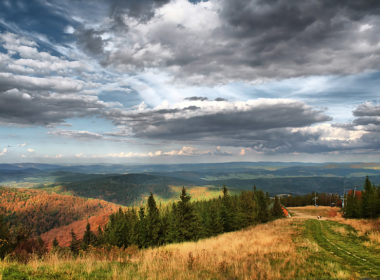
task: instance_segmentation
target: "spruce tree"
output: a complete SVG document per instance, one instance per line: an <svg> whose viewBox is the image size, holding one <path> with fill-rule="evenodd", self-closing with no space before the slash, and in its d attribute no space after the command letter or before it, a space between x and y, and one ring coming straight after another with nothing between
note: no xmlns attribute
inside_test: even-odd
<svg viewBox="0 0 380 280"><path fill-rule="evenodd" d="M254 193L256 192L248 191L244 191L239 195L238 200L238 208L239 210L237 218L238 222L237 223L237 229L243 228L253 224L256 222L258 213L258 209L256 201L254 198Z"/></svg>
<svg viewBox="0 0 380 280"><path fill-rule="evenodd" d="M148 199L148 203L147 224L147 242L148 246L155 246L159 244L160 237L159 234L161 228L159 211L158 209L154 198L152 193L151 193Z"/></svg>
<svg viewBox="0 0 380 280"><path fill-rule="evenodd" d="M255 200L257 204L258 208L258 218L259 222L267 222L269 219L269 212L268 208L267 199L263 191L259 190L255 192Z"/></svg>
<svg viewBox="0 0 380 280"><path fill-rule="evenodd" d="M147 234L147 220L145 216L145 208L142 206L141 205L139 212L139 218L136 225L136 242L139 248L143 248L148 246L149 244L149 242Z"/></svg>
<svg viewBox="0 0 380 280"><path fill-rule="evenodd" d="M55 237L52 243L53 250L54 249L56 249L60 246L59 245L57 238Z"/></svg>
<svg viewBox="0 0 380 280"><path fill-rule="evenodd" d="M77 255L78 254L80 245L80 241L78 241L77 237L73 230L72 228L70 233L71 235L71 240L69 248L70 248L71 252L75 255Z"/></svg>
<svg viewBox="0 0 380 280"><path fill-rule="evenodd" d="M85 250L87 249L89 245L94 245L96 241L96 237L94 233L91 230L91 228L89 222L88 222L86 226L86 229L83 235L81 246L83 247L81 248Z"/></svg>
<svg viewBox="0 0 380 280"><path fill-rule="evenodd" d="M209 223L208 225L210 234L212 235L216 235L222 233L223 231L223 223L219 209L218 205L209 203L211 204L209 210Z"/></svg>
<svg viewBox="0 0 380 280"><path fill-rule="evenodd" d="M223 188L223 194L221 207L220 214L224 232L229 232L233 230L234 228L234 223L233 210L231 198L225 185Z"/></svg>
<svg viewBox="0 0 380 280"><path fill-rule="evenodd" d="M191 198L189 194L187 194L186 190L183 186L180 198L181 199L177 204L179 228L178 226L178 237L179 241L197 240L199 237L199 230L200 230L198 218L190 201Z"/></svg>
<svg viewBox="0 0 380 280"><path fill-rule="evenodd" d="M275 198L272 210L272 217L276 218L281 217L285 216L284 215L280 202L279 198L276 195Z"/></svg>

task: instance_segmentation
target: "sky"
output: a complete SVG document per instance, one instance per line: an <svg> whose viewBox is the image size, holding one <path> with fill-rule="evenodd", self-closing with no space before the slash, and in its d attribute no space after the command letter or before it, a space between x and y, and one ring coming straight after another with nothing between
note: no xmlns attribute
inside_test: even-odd
<svg viewBox="0 0 380 280"><path fill-rule="evenodd" d="M380 2L376 0L359 1L297 0L212 0L206 1L180 0L0 0L0 163L34 162L47 163L181 163L251 161L341 162L355 161L368 162L379 161L380 151Z"/></svg>

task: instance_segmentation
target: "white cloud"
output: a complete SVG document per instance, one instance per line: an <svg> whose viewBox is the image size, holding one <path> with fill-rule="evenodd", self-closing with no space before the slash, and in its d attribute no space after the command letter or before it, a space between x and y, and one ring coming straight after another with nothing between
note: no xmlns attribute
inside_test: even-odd
<svg viewBox="0 0 380 280"><path fill-rule="evenodd" d="M6 148L2 148L4 149L0 150L0 156L1 156L5 155L8 151L8 149Z"/></svg>
<svg viewBox="0 0 380 280"><path fill-rule="evenodd" d="M69 34L73 34L75 31L74 27L70 25L69 25L65 27L64 32L64 33Z"/></svg>
<svg viewBox="0 0 380 280"><path fill-rule="evenodd" d="M373 28L373 25L369 24L363 24L359 26L359 31L362 32L366 31Z"/></svg>
<svg viewBox="0 0 380 280"><path fill-rule="evenodd" d="M31 148L29 148L26 150L30 153L36 152L35 151L35 150Z"/></svg>

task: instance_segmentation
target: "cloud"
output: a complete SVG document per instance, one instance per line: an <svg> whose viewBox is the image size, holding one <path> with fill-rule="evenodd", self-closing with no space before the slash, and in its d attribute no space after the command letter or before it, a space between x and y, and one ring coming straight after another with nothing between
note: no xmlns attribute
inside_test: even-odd
<svg viewBox="0 0 380 280"><path fill-rule="evenodd" d="M331 120L326 114L301 102L287 99L259 99L244 102L197 100L187 100L173 105L163 104L151 109L145 108L135 111L112 110L104 114L121 129L115 135L119 136L134 137L151 140L165 140L181 142L200 142L208 144L216 144L226 146L237 146L250 147L254 146L258 149L277 149L281 146L287 145L293 141L298 142L320 137L318 133L302 133L291 129L300 128Z"/></svg>
<svg viewBox="0 0 380 280"><path fill-rule="evenodd" d="M99 114L101 109L106 107L104 102L99 101L96 96L83 96L72 94L50 94L42 95L32 92L22 92L16 89L0 92L0 123L9 125L13 124L26 125L45 125L63 123L68 118L89 116Z"/></svg>
<svg viewBox="0 0 380 280"><path fill-rule="evenodd" d="M362 130L366 132L361 138L362 146L367 149L378 150L380 147L380 104L375 102L366 102L359 105L353 112L354 116L356 116L352 124L347 126L353 130Z"/></svg>
<svg viewBox="0 0 380 280"><path fill-rule="evenodd" d="M322 75L331 74L344 75L377 69L380 62L379 27L380 4L372 1L353 2L349 1L297 1L277 0L269 2L258 0L214 0L191 3L186 0L174 0L165 4L149 1L114 1L110 4L113 24L109 23L109 16L94 28L97 38L103 43L101 62L120 71L136 72L152 68L157 68L172 74L178 79L189 83L212 84L226 83L237 80L252 81L261 81L309 75ZM89 36L88 43L95 38Z"/></svg>
<svg viewBox="0 0 380 280"><path fill-rule="evenodd" d="M26 150L30 153L36 152L35 151L35 150L31 148L29 148Z"/></svg>
<svg viewBox="0 0 380 280"><path fill-rule="evenodd" d="M88 131L83 131L65 130L56 130L48 132L49 135L59 136L62 137L74 138L87 141L88 140L95 140L104 139L103 135L96 133Z"/></svg>
<svg viewBox="0 0 380 280"><path fill-rule="evenodd" d="M101 109L115 104L102 102L91 91L99 87L99 82L93 82L91 67L80 62L53 55L45 51L41 51L39 44L29 38L11 33L0 33L0 39L6 52L0 54L0 123L8 125L48 125L62 123L68 118L99 115ZM89 71L83 74L83 70Z"/></svg>
<svg viewBox="0 0 380 280"><path fill-rule="evenodd" d="M2 148L4 149L0 150L0 156L1 156L5 155L8 151L8 149L6 148Z"/></svg>

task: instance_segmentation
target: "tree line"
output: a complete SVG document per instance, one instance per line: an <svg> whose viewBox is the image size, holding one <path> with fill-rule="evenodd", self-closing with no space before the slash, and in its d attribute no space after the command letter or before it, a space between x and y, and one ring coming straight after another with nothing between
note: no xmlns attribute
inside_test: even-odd
<svg viewBox="0 0 380 280"><path fill-rule="evenodd" d="M302 195L296 195L282 196L280 199L282 204L287 207L293 207L302 206L313 205L315 204L314 200L317 196L317 200L316 204L322 206L341 206L342 201L341 200L339 194L327 193L317 193L313 192L308 194Z"/></svg>
<svg viewBox="0 0 380 280"><path fill-rule="evenodd" d="M349 190L345 196L345 201L343 209L344 216L348 218L375 218L380 216L380 186L377 187L371 183L371 182L367 175L364 184L363 191Z"/></svg>
<svg viewBox="0 0 380 280"><path fill-rule="evenodd" d="M104 230L99 228L97 234L92 233L88 224L82 240L78 240L72 231L72 241L70 247L73 253L77 253L80 249L84 249L88 246L100 246L109 245L125 248L134 245L140 248L152 247L177 242L192 241L213 236L222 233L241 229L248 226L269 221L276 218L283 217L283 212L278 198L272 199L262 191L255 188L251 191L245 191L238 195L229 195L228 190L224 187L222 196L212 200L191 202L191 197L183 187L179 201L164 207L158 207L152 193L149 197L146 206L142 206L138 209L133 208L124 210L120 208L117 212L110 215L109 221Z"/></svg>
<svg viewBox="0 0 380 280"><path fill-rule="evenodd" d="M92 231L89 222L81 239L71 229L71 240L69 248L61 248L55 238L52 245L53 250L64 252L70 250L74 255L91 247L101 247L116 246L122 248L126 248L133 245L140 248L153 247L176 242L192 241L217 235L223 233L237 230L260 223L264 223L284 216L279 198L271 199L269 194L255 188L251 191L245 191L237 195L230 195L225 186L221 197L205 201L191 201L191 197L183 187L179 201L163 207L158 206L152 193L150 195L145 206L138 208L128 208L124 210L121 208L116 212L110 215L109 220L104 229L99 227L96 232ZM0 216L0 258L10 255L19 260L26 260L33 254L46 254L46 247L41 238L34 238L21 227L17 230L10 228L8 223Z"/></svg>

